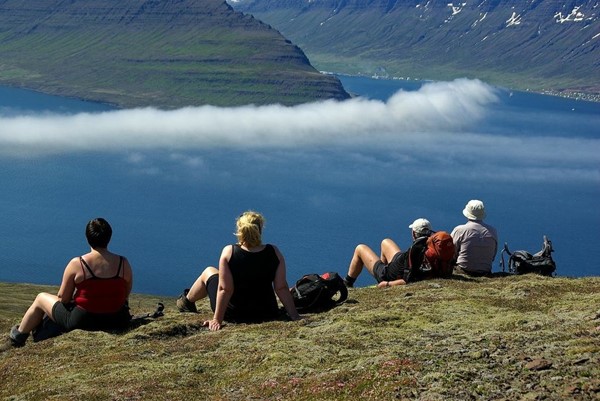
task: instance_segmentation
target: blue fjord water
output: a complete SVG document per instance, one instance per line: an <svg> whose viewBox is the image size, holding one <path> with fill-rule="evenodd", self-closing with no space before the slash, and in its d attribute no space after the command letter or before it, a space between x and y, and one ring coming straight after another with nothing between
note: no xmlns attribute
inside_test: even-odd
<svg viewBox="0 0 600 401"><path fill-rule="evenodd" d="M377 250L382 238L393 237L403 249L409 245L409 225L415 217L428 217L436 229L448 231L465 220L460 212L468 199L483 199L487 209L487 221L498 228L501 244L507 241L512 249L540 250L543 234L553 241L560 276L586 276L599 274L599 264L594 250L600 242L600 213L597 205L600 193L600 104L505 90L495 89L496 101L484 104L484 113L474 118L467 100L478 95L458 93L455 102L440 101L436 87L413 99L423 83L351 77L340 77L347 90L369 99L375 110L400 89L399 99L415 109L406 119L413 121L398 127L398 136L378 136L371 124L350 141L343 136L307 145L300 141L297 146L247 146L228 137L224 146L147 145L142 132L138 145L109 147L96 151L64 145L65 151L44 152L44 144L32 151L22 151L9 136L22 134L30 144L38 140L35 129L45 122L41 116L94 114L113 113L111 106L0 87L0 161L0 281L58 284L67 260L87 251L84 235L85 224L91 217L105 216L115 228L110 249L128 256L134 268L136 292L172 295L189 286L206 265L216 265L223 245L233 242L234 218L243 210L254 209L266 214L265 241L277 244L286 257L290 284L306 272L337 271L344 275L355 245L364 242ZM342 111L324 102L321 113L332 121L348 119ZM22 133L3 132L2 124L16 118L23 120ZM358 280L359 286L375 283L365 272ZM435 110L422 119L417 118L421 110ZM287 125L273 113L273 124ZM354 115L352 124L360 126L361 116ZM500 270L498 253L493 270ZM28 118L36 118L36 124L28 125Z"/></svg>

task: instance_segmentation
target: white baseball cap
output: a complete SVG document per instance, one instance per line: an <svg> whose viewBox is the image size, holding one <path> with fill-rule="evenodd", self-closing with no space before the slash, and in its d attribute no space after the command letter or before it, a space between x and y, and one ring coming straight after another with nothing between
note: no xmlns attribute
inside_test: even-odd
<svg viewBox="0 0 600 401"><path fill-rule="evenodd" d="M420 234L424 234L428 232L428 231L432 231L432 227L430 222L427 219L423 218L418 218L410 225L409 226L413 231Z"/></svg>

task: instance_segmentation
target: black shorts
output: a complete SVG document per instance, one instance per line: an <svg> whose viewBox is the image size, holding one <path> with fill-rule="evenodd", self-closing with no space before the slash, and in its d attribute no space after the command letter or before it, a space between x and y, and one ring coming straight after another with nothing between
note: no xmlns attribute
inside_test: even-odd
<svg viewBox="0 0 600 401"><path fill-rule="evenodd" d="M228 306L225 312L224 320L229 322L246 323L254 323L275 320L279 318L284 318L284 314L280 314L279 310L277 310L272 314L261 315L265 311L261 311L257 317L255 314L249 316L244 312L237 312L237 313ZM219 274L214 274L208 278L206 285L207 295L209 299L212 312L216 311L216 305L219 282Z"/></svg>
<svg viewBox="0 0 600 401"><path fill-rule="evenodd" d="M211 310L214 312L216 308L216 300L217 296L219 279L219 275L216 273L211 276L208 279L206 283L206 288L208 296L208 297L210 301Z"/></svg>
<svg viewBox="0 0 600 401"><path fill-rule="evenodd" d="M75 329L94 330L117 329L123 329L127 327L131 319L129 309L125 305L119 312L102 314L88 312L72 303L66 304L59 301L54 304L52 311L52 319L67 332Z"/></svg>
<svg viewBox="0 0 600 401"><path fill-rule="evenodd" d="M392 281L402 279L403 275L404 269L402 265L402 252L397 252L393 257L390 263L386 264L379 260L375 263L373 270L373 274L378 283L385 281Z"/></svg>

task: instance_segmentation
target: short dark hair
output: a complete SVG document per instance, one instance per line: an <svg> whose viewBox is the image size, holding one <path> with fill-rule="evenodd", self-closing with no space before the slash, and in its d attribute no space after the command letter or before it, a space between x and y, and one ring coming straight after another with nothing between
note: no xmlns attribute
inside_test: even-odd
<svg viewBox="0 0 600 401"><path fill-rule="evenodd" d="M106 248L111 240L112 234L112 229L109 223L103 218L96 218L89 221L86 227L86 237L89 245L93 248Z"/></svg>

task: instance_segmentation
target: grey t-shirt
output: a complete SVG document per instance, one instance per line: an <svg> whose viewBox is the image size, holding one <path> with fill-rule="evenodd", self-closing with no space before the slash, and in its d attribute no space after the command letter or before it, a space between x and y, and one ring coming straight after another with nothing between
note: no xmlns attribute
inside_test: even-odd
<svg viewBox="0 0 600 401"><path fill-rule="evenodd" d="M497 233L495 228L479 220L469 220L466 224L455 227L451 234L456 249L457 261L457 265L466 271L481 273L489 273L492 269L492 263L495 257L497 250Z"/></svg>

